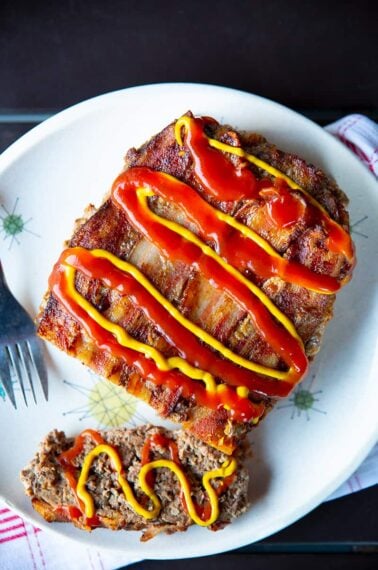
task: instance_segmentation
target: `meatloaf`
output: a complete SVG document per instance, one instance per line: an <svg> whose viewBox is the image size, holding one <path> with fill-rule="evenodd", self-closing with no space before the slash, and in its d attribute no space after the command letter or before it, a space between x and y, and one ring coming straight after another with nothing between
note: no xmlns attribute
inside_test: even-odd
<svg viewBox="0 0 378 570"><path fill-rule="evenodd" d="M251 428L264 416L276 399L287 395L306 373L307 363L318 352L325 326L331 318L337 290L350 279L354 263L353 245L350 240L346 197L334 181L317 168L294 154L283 152L257 134L239 132L208 118L195 118L188 112L139 148L127 151L124 170L101 206L80 219L64 254L55 266L38 320L38 334L108 379L149 403L163 417L178 422L200 439L230 454ZM75 269L70 297L65 296L60 279L68 267ZM73 288L80 297L80 307L73 302ZM147 229L143 225L143 217L150 217ZM199 143L194 149L195 128ZM272 327L271 339L264 327ZM150 291L147 305L142 299Z"/></svg>
<svg viewBox="0 0 378 570"><path fill-rule="evenodd" d="M31 496L33 506L47 521L72 522L79 528L87 530L97 527L143 531L142 540L147 540L162 531L169 533L186 530L193 523L177 475L166 467L158 467L149 475L153 479L149 481L160 503L156 517L149 520L138 514L127 499L120 485L117 472L109 455L105 451L98 454L91 464L85 487L94 501L94 513L88 518L77 494L77 482L85 458L97 446L96 437L115 449L122 463L122 473L127 480L137 501L150 511L152 504L141 488L138 477L143 464L160 459L173 460L182 470L189 485L195 510L206 526L210 515L209 497L202 484L203 473L219 469L230 460L229 456L202 443L185 431L171 431L148 425L132 429L121 428L93 434L91 430L82 433L80 449L67 461L67 454L78 441L66 436L62 431L54 430L43 440L36 455L31 462L20 474L27 495ZM209 528L214 531L222 528L245 511L247 506L248 471L242 466L239 451L234 458L236 470L226 478L212 477L210 483L218 498L219 514ZM149 449L146 456L146 443Z"/></svg>

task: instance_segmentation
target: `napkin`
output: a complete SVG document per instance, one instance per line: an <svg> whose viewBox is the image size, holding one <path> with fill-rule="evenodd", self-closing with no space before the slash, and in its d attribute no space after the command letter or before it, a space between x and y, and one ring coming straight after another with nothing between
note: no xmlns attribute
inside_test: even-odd
<svg viewBox="0 0 378 570"><path fill-rule="evenodd" d="M353 151L375 176L378 176L378 126L375 122L360 114L351 114L325 127L327 131L338 138L349 148Z"/></svg>
<svg viewBox="0 0 378 570"><path fill-rule="evenodd" d="M72 541L68 544L66 539L54 534L41 530L25 520L9 509L0 500L0 570L69 570L111 570L134 563L141 559L130 554L126 551L114 552L85 547L78 543ZM357 155L360 160L378 177L378 125L362 115L352 114L326 127L327 131L337 137ZM330 500L362 489L378 483L378 443L366 459L351 477L326 500Z"/></svg>
<svg viewBox="0 0 378 570"><path fill-rule="evenodd" d="M113 570L141 560L141 558L130 554L126 550L122 552L116 552L87 547L49 532L40 529L23 519L14 512L7 508L5 504L0 501L0 570ZM94 546L96 542L94 533Z"/></svg>

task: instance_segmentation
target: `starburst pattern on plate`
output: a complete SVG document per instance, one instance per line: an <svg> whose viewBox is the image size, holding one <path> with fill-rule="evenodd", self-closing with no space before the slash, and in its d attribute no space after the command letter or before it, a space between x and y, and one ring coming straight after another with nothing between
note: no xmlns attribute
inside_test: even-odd
<svg viewBox="0 0 378 570"><path fill-rule="evenodd" d="M3 241L9 240L9 244L8 249L10 250L14 243L20 244L19 237L24 231L38 237L40 236L26 227L27 225L32 219L31 217L26 220L25 221L21 213L17 213L19 198L16 198L12 209L9 211L4 204L1 204L1 209L4 213L0 215L0 232L4 234Z"/></svg>
<svg viewBox="0 0 378 570"><path fill-rule="evenodd" d="M360 226L362 224L369 218L367 217L369 216L365 215L364 216L351 224L350 229L351 233L354 234L358 235L366 239L368 239L368 235L365 234L360 231ZM356 228L356 227L359 227L358 231Z"/></svg>
<svg viewBox="0 0 378 570"><path fill-rule="evenodd" d="M313 374L308 387L301 385L297 387L288 400L289 403L277 406L277 409L292 408L291 420L304 414L308 422L310 419L310 412L316 412L322 414L326 414L327 412L318 408L316 403L320 401L319 395L324 391L320 390L312 391L312 388L317 374Z"/></svg>
<svg viewBox="0 0 378 570"><path fill-rule="evenodd" d="M119 427L125 425L135 426L147 421L137 411L138 400L133 396L129 394L122 388L104 380L100 379L89 371L89 382L85 385L64 380L63 382L70 388L82 394L85 398L85 403L77 407L64 412L63 415L78 415L80 421L90 418L94 418L97 422L99 427Z"/></svg>

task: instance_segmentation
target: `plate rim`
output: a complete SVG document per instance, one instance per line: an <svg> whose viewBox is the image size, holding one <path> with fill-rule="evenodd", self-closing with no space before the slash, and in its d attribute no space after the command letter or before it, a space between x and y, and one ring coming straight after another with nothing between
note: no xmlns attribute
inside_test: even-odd
<svg viewBox="0 0 378 570"><path fill-rule="evenodd" d="M264 102L294 116L299 117L311 128L316 130L337 148L348 155L356 167L376 183L376 178L370 170L366 168L353 152L337 138L309 118L297 111L281 103L263 96L238 89L210 83L182 82L160 82L128 87L106 92L75 103L63 109L35 126L15 141L0 154L0 174L21 154L55 130L61 123L65 124L80 115L83 109L89 112L104 100L114 97L121 97L125 94L138 91L167 89L196 89L203 88L226 93L232 93Z"/></svg>

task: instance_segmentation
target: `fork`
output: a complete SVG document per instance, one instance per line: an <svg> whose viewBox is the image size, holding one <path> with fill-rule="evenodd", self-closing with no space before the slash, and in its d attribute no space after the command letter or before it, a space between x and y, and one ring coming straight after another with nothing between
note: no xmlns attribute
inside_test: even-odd
<svg viewBox="0 0 378 570"><path fill-rule="evenodd" d="M26 387L29 383L34 402L37 403L35 388L35 378L39 378L45 399L48 400L48 385L47 374L42 352L42 344L36 335L36 329L32 319L11 293L7 285L0 260L0 378L6 393L16 410L17 406L12 379L12 375L17 379L26 405L28 405L26 394Z"/></svg>

